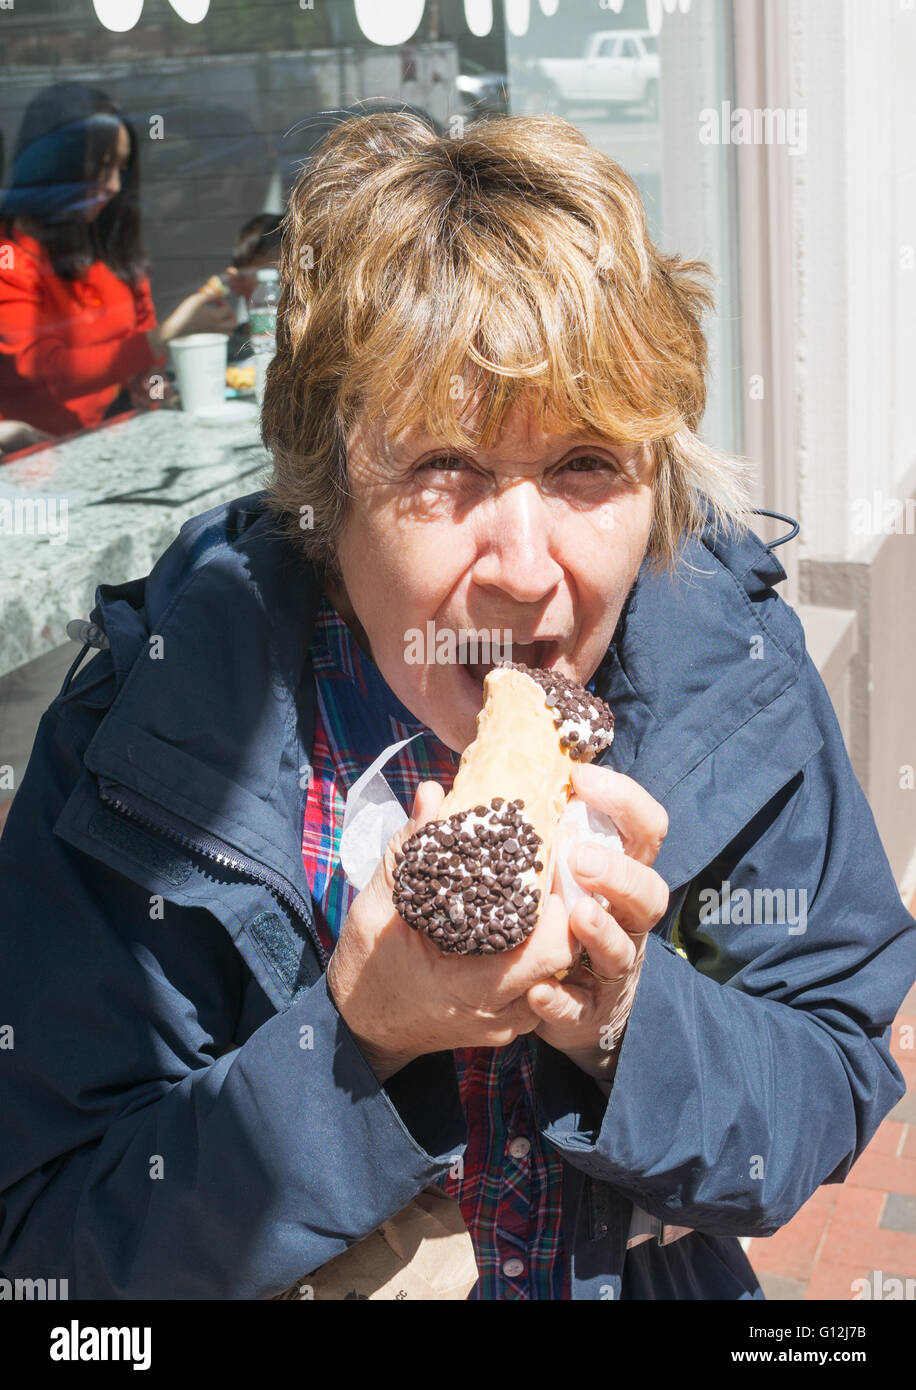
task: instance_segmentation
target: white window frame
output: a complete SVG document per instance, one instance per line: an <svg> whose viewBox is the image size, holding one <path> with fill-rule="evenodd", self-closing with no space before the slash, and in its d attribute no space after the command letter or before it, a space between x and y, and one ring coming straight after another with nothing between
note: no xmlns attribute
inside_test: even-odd
<svg viewBox="0 0 916 1390"><path fill-rule="evenodd" d="M744 454L755 464L758 478L755 505L800 518L797 452L798 430L795 372L796 291L793 246L792 162L783 146L749 144L736 147L743 387ZM751 110L792 107L792 78L789 43L789 0L733 0L735 106ZM793 606L798 600L798 544L794 542L777 552L789 579L779 590ZM759 534L768 541L786 532L784 524L759 517ZM752 378L762 377L763 400L755 399L751 392Z"/></svg>

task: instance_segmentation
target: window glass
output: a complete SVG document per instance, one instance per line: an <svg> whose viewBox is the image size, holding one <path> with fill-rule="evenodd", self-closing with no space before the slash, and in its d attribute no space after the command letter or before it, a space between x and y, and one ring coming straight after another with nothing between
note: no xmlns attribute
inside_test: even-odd
<svg viewBox="0 0 916 1390"><path fill-rule="evenodd" d="M700 129L703 111L720 112L723 102L733 99L731 7L727 0L689 0L674 10L652 0L622 0L621 11L589 5L560 7L550 16L533 4L524 33L506 33L512 110L557 112L576 124L590 141L623 166L640 189L652 238L663 251L708 261L715 275L716 312L704 323L710 345L712 376L703 432L712 444L742 451L736 203L734 147L703 142ZM607 52L610 30L621 44L616 63L589 61Z"/></svg>
<svg viewBox="0 0 916 1390"><path fill-rule="evenodd" d="M623 0L618 10L590 5L489 5L470 0L326 0L309 7L283 0L144 0L33 0L2 15L0 123L5 192L19 180L19 191L5 207L35 207L21 187L51 155L40 141L23 151L24 118L41 93L71 82L100 94L121 114L130 134L139 233L149 260L149 292L159 323L210 278L237 260L243 229L256 218L280 218L298 172L331 124L357 109L413 108L441 130L456 118L536 111L559 111L627 169L640 187L652 235L661 247L707 258L719 278L717 318L709 327L716 372L707 415L710 437L740 447L739 407L723 384L738 381L732 325L736 320L732 151L700 144L696 114L731 93L729 7L724 0L693 0L670 14L660 0ZM115 183L98 162L92 169L59 171L51 203L102 200ZM248 320L245 295L230 297L241 326ZM124 381L106 411L125 407ZM84 424L99 425L98 410L85 415ZM0 400L0 413L9 414L13 402Z"/></svg>

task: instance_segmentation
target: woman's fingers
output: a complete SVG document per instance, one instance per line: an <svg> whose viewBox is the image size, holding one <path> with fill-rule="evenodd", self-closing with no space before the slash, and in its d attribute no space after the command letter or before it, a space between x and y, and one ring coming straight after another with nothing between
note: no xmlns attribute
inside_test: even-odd
<svg viewBox="0 0 916 1390"><path fill-rule="evenodd" d="M416 829L430 821L438 818L438 812L445 797L444 788L437 782L430 780L420 783L416 790L410 818L415 822Z"/></svg>
<svg viewBox="0 0 916 1390"><path fill-rule="evenodd" d="M570 920L574 931L588 955L592 983L611 982L619 983L636 965L644 948L645 934L629 934L615 919L596 902L576 903Z"/></svg>
<svg viewBox="0 0 916 1390"><path fill-rule="evenodd" d="M634 780L609 768L576 762L573 768L572 779L575 790L583 800L610 817L617 828L626 854L645 865L653 864L668 830L668 813L651 795Z"/></svg>
<svg viewBox="0 0 916 1390"><path fill-rule="evenodd" d="M654 869L618 851L593 843L584 842L569 854L569 865L577 880L592 894L599 894L607 900L609 912L624 931L633 936L643 935L652 929L662 918L667 910L670 896L667 884ZM579 869L577 855L585 849L591 862L587 868Z"/></svg>
<svg viewBox="0 0 916 1390"><path fill-rule="evenodd" d="M592 1017L593 1001L589 992L566 981L561 986L553 980L540 982L532 987L526 996L529 1006L543 1022L558 1025L563 1024L577 1028Z"/></svg>

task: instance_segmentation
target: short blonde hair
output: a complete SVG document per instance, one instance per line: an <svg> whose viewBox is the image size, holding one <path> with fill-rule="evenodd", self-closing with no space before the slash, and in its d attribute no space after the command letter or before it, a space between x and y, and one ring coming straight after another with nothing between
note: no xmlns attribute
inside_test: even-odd
<svg viewBox="0 0 916 1390"><path fill-rule="evenodd" d="M491 446L510 407L520 403L558 433L597 435L612 443L648 441L654 460L654 514L646 554L656 570L674 564L682 537L697 535L708 522L746 530L751 512L748 461L708 447L696 434L705 408L708 350L700 319L714 304L706 262L663 255L650 242L638 189L620 166L590 145L578 129L560 117L516 116L474 121L459 136L439 135L415 115L386 112L345 120L325 137L291 194L283 226L276 355L268 368L262 412L262 437L275 462L267 500L281 528L323 576L341 577L334 547L349 510L346 439L363 410L369 420L385 419L390 439L415 426L459 449ZM483 412L471 436L455 412L470 387Z"/></svg>

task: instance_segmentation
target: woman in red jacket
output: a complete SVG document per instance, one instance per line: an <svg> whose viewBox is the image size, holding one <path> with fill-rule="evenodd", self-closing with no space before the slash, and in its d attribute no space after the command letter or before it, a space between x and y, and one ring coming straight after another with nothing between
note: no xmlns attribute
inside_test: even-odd
<svg viewBox="0 0 916 1390"><path fill-rule="evenodd" d="M0 201L0 420L18 420L56 437L98 425L120 390L166 364L166 343L178 335L196 332L233 332L236 318L225 300L200 291L184 300L162 325L157 325L140 233L138 145L134 130L104 93L79 83L59 83L40 92L26 109L17 143L10 183Z"/></svg>

